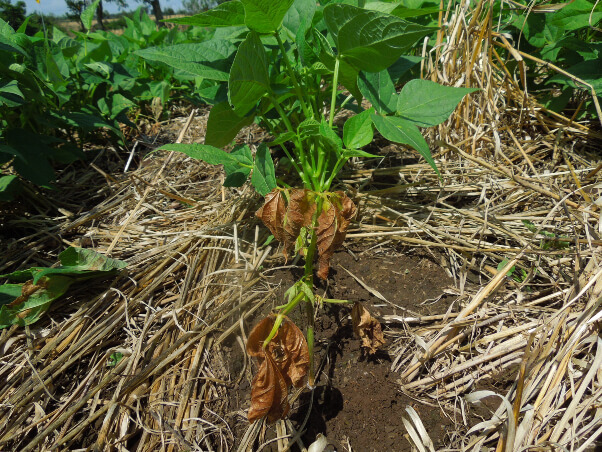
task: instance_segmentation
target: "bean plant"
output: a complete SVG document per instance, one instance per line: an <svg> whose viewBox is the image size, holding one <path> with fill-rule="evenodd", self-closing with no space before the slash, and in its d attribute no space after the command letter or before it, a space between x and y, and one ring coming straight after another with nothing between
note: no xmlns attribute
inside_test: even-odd
<svg viewBox="0 0 602 452"><path fill-rule="evenodd" d="M175 23L218 28L214 37L183 54L175 46L153 50L154 59L199 74L214 82L204 144L167 144L160 149L178 151L211 164L223 164L226 175L224 186L241 187L250 176L251 185L266 199L257 215L283 245L285 258L300 252L305 257L304 276L287 291L288 301L273 315L259 323L249 336L248 353L258 358L261 368L253 381L250 421L266 416L270 421L284 416L288 409L286 398L290 385L301 385L306 372L310 388L314 385L313 351L314 337L314 310L319 303L344 301L322 299L314 294L314 266L317 259L317 277L327 280L330 258L343 241L348 227L356 213L356 206L343 191L333 191L337 176L352 157L378 158L364 149L373 141L375 129L384 139L414 148L438 174L437 168L420 128L435 126L446 120L463 97L474 89L447 87L421 79L411 80L397 93L396 84L421 58L407 55L418 41L434 33L437 29L407 21L408 11L396 3L374 2L370 3L300 0L232 0L196 16L178 19ZM272 142L259 144L254 156L247 144L229 147L239 131L254 122L262 126L275 138ZM280 148L298 177L297 187L292 187L277 179L270 149ZM305 337L286 315L299 304L305 305L307 322ZM338 122L336 115L344 110L348 113L345 121ZM358 309L357 325L363 312Z"/></svg>

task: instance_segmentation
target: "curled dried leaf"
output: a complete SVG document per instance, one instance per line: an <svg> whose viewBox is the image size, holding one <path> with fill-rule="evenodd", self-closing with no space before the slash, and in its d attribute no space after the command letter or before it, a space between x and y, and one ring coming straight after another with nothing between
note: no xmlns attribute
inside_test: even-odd
<svg viewBox="0 0 602 452"><path fill-rule="evenodd" d="M309 368L309 353L306 340L300 329L289 319L285 315L276 335L264 350L263 343L273 328L277 316L270 316L258 322L249 335L247 345L247 353L251 356L255 356L260 364L260 368L253 382L251 398L251 406L248 417L251 422L260 417L267 415L270 422L285 416L288 410L288 404L281 401L283 396L285 400L290 385L301 387Z"/></svg>
<svg viewBox="0 0 602 452"><path fill-rule="evenodd" d="M283 418L288 413L289 407L287 398L288 392L288 386L286 381L279 369L277 364L269 353L264 353L265 358L262 363L258 372L254 378L252 383L251 400L251 406L248 413L248 418L251 423L262 417L267 416L268 423Z"/></svg>
<svg viewBox="0 0 602 452"><path fill-rule="evenodd" d="M352 322L354 333L362 340L362 346L368 349L368 353L372 354L376 353L377 349L385 344L385 340L382 331L381 325L379 321L370 315L370 314L361 303L356 302L352 309Z"/></svg>
<svg viewBox="0 0 602 452"><path fill-rule="evenodd" d="M285 196L282 190L274 189L265 196L264 205L256 212L256 216L261 219L264 224L268 227L276 240L283 242L285 237L284 232L284 221L286 214L286 205Z"/></svg>
<svg viewBox="0 0 602 452"><path fill-rule="evenodd" d="M289 203L287 207L285 224L284 225L284 257L288 259L288 254L294 246L296 240L300 233L302 227L310 227L312 223L312 218L316 210L316 206L313 193L306 189L294 189L290 191Z"/></svg>
<svg viewBox="0 0 602 452"><path fill-rule="evenodd" d="M318 219L317 238L318 251L319 255L318 262L318 269L317 276L324 280L327 279L330 266L330 260L336 250L344 241L346 233L351 221L356 214L357 210L351 199L342 191L337 191L329 196L328 201L325 201L322 212Z"/></svg>
<svg viewBox="0 0 602 452"><path fill-rule="evenodd" d="M308 372L309 368L309 354L307 342L301 330L290 320L286 319L278 332L279 346L284 353L280 364L284 375L294 387L301 387Z"/></svg>

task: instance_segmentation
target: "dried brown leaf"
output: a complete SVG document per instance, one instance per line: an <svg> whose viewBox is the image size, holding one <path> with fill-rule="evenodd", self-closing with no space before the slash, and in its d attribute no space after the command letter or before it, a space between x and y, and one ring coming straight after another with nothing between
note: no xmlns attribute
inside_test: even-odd
<svg viewBox="0 0 602 452"><path fill-rule="evenodd" d="M370 314L361 303L356 302L352 309L352 322L354 333L362 340L362 346L368 349L368 353L372 354L376 353L377 349L385 344L385 340L382 331L381 325L379 321L370 315Z"/></svg>
<svg viewBox="0 0 602 452"><path fill-rule="evenodd" d="M268 336L271 331L274 324L275 316L268 316L260 321L252 330L249 334L246 347L248 355L258 358L260 362L263 360L264 352L262 348L263 342Z"/></svg>
<svg viewBox="0 0 602 452"><path fill-rule="evenodd" d="M261 367L253 381L251 400L251 407L248 417L251 422L260 417L267 415L270 422L283 417L288 411L288 404L286 398L289 386L301 387L309 368L309 355L307 343L301 330L285 316L277 333L264 350L263 343L270 333L277 316L270 316L260 321L249 334L247 345L247 353L251 356L256 356Z"/></svg>
<svg viewBox="0 0 602 452"><path fill-rule="evenodd" d="M283 353L283 358L280 364L284 376L296 387L301 387L308 372L309 368L309 354L307 342L301 330L291 320L287 319L283 323L277 335L278 338L276 347L280 347ZM272 354L276 355L275 349Z"/></svg>
<svg viewBox="0 0 602 452"><path fill-rule="evenodd" d="M265 353L263 361L258 372L254 378L252 383L251 400L251 406L248 413L248 419L251 423L260 418L267 416L268 423L283 418L289 412L289 406L287 397L288 393L288 386L286 381L281 373L277 364L269 353Z"/></svg>
<svg viewBox="0 0 602 452"><path fill-rule="evenodd" d="M264 205L256 212L256 216L261 219L271 232L276 240L283 242L285 237L284 230L284 221L286 214L286 205L285 196L282 190L274 189L265 196Z"/></svg>
<svg viewBox="0 0 602 452"><path fill-rule="evenodd" d="M327 279L330 266L330 260L336 250L344 241L350 223L357 211L356 207L350 198L341 190L330 195L328 201L325 201L322 212L318 219L317 239L318 251L319 255L318 262L318 269L317 276L324 280Z"/></svg>
<svg viewBox="0 0 602 452"><path fill-rule="evenodd" d="M288 254L294 247L295 242L300 233L302 227L310 227L312 223L312 218L315 212L316 208L314 197L312 192L306 189L292 189L290 193L286 214L286 219L284 225L284 257L288 259Z"/></svg>

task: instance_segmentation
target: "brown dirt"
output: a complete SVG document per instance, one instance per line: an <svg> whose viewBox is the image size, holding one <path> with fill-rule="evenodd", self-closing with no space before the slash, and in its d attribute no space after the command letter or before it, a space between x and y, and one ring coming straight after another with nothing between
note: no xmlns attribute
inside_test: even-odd
<svg viewBox="0 0 602 452"><path fill-rule="evenodd" d="M405 437L406 431L401 418L406 406L412 406L418 413L437 448L446 445L446 431L453 423L437 405L423 403L410 398L401 393L397 374L390 371L392 358L386 348L371 357L361 349L359 339L354 337L350 317L350 306L326 304L318 314L316 325L316 365L319 370L311 411L302 439L306 447L314 441L318 433L325 435L336 450L371 451L411 451L411 445ZM425 254L406 255L392 250L376 253L362 250L338 251L334 256L328 283L319 288L318 293L326 290L327 297L360 301L377 317L389 314L403 314L403 307L426 315L445 312L452 300L442 290L453 285L445 272ZM275 303L281 305L285 289L300 277L300 269L272 271L269 279L271 284L280 284ZM231 394L230 411L249 409L250 381L245 378ZM295 428L299 429L308 413L312 392L307 389L291 409L290 418ZM381 293L390 303L377 298L359 284L343 267L359 278L367 285ZM300 325L304 325L304 312L298 310L290 316ZM242 422L234 431L239 441L248 424ZM276 436L272 426L265 436L266 441ZM277 450L275 443L271 443L261 450ZM230 363L240 362L241 357L231 356ZM383 324L385 336L391 336L392 332ZM268 313L264 310L253 323ZM233 375L241 369L232 369ZM427 300L432 300L426 304L420 304Z"/></svg>

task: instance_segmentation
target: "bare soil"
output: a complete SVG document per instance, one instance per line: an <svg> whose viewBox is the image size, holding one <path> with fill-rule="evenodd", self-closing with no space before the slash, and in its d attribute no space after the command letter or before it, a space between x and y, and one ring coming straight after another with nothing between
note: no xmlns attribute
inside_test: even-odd
<svg viewBox="0 0 602 452"><path fill-rule="evenodd" d="M434 403L415 400L401 393L397 374L390 371L393 358L386 347L371 357L361 348L359 340L353 333L350 316L350 305L326 304L317 314L316 329L316 355L317 381L313 393L308 388L291 408L290 419L297 430L301 428L306 417L308 418L302 440L306 447L314 441L319 433L326 436L330 444L338 450L369 451L411 451L410 443L406 439L402 418L406 406L411 406L418 412L437 449L446 445L446 428L454 425L449 414L444 412ZM405 315L407 309L426 315L445 313L454 298L443 293L444 289L453 286L452 280L430 255L417 253L407 255L393 250L366 251L364 246L337 252L333 259L329 281L321 287L327 297L359 301L377 318L392 314ZM296 268L273 271L270 278L271 284L280 284L276 304L283 303L285 289L299 278L301 270ZM229 411L248 410L250 396L250 380L245 378L231 393ZM241 356L236 356L237 347L233 347L230 362L232 374L240 372ZM305 324L305 313L300 309L290 315L300 326ZM367 286L381 294L388 302L382 300L365 288L344 269L348 270ZM399 324L392 330L383 322L385 335L390 340L392 336L399 335ZM239 441L249 423L244 422L235 427L235 435ZM276 437L275 427L271 426L265 433L265 443ZM278 450L274 441L260 450ZM268 314L270 310L264 310L254 321ZM296 444L290 450L298 450Z"/></svg>

